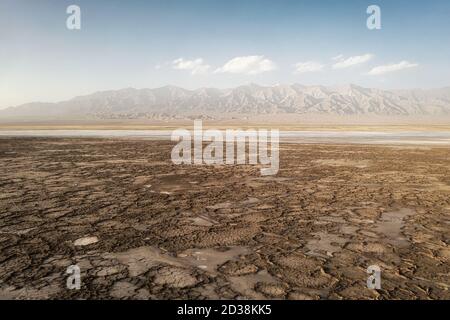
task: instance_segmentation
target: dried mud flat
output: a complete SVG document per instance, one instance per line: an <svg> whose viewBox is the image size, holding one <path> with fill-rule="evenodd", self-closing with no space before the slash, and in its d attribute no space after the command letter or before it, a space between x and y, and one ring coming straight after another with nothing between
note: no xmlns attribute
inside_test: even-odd
<svg viewBox="0 0 450 320"><path fill-rule="evenodd" d="M15 299L215 299L219 298L244 299L449 299L450 271L450 148L348 145L284 144L280 145L280 170L277 176L261 177L258 166L197 166L173 165L170 160L171 142L115 139L0 138L0 298ZM67 267L75 264L81 268L81 290L66 289ZM381 266L381 290L368 290L366 268L371 265Z"/></svg>

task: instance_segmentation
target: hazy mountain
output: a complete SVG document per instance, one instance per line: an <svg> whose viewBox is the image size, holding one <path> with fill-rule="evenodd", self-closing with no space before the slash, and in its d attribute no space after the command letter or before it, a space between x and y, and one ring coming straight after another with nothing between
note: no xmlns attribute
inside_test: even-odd
<svg viewBox="0 0 450 320"><path fill-rule="evenodd" d="M112 91L99 92L56 103L31 103L5 109L0 111L0 118L21 117L31 118L86 119L182 119L198 117L216 119L257 115L286 114L351 115L379 115L383 116L396 115L412 116L429 115L450 115L450 87L430 90L403 90L393 91L365 88L354 85L335 87L292 85L280 85L267 87L253 84L229 89L202 88L195 90L188 90L172 86L153 89L136 89L130 88Z"/></svg>

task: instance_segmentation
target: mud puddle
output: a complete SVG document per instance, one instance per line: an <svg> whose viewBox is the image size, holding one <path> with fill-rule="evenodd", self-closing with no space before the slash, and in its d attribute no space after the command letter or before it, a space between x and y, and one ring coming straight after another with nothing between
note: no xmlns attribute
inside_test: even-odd
<svg viewBox="0 0 450 320"><path fill-rule="evenodd" d="M386 242L394 246L401 247L405 247L409 246L410 242L409 241L402 232L403 226L404 228L406 218L415 214L414 210L403 208L397 211L385 212L377 222L375 227L375 231L385 236Z"/></svg>
<svg viewBox="0 0 450 320"><path fill-rule="evenodd" d="M178 259L186 264L191 265L204 270L214 273L217 271L218 266L219 266L230 260L233 260L239 257L239 256L247 254L249 252L248 248L236 246L237 247L231 247L227 250L217 249L190 249L182 252L177 255Z"/></svg>
<svg viewBox="0 0 450 320"><path fill-rule="evenodd" d="M228 277L230 284L231 288L235 291L246 297L246 298L262 300L263 299L267 299L267 295L272 296L280 296L284 295L284 291L282 287L278 285L278 280L273 277L266 270L262 270L257 273L241 276ZM262 291L262 293L257 291Z"/></svg>
<svg viewBox="0 0 450 320"><path fill-rule="evenodd" d="M347 240L337 235L324 232L317 232L311 234L316 237L308 241L305 247L309 250L306 254L310 256L315 256L319 257L328 258L333 257L333 253L340 251L347 242Z"/></svg>

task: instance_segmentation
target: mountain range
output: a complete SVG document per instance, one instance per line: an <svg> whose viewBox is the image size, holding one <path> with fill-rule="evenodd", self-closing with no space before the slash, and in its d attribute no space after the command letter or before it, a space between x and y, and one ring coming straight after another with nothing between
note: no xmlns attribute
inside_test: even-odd
<svg viewBox="0 0 450 320"><path fill-rule="evenodd" d="M0 110L0 118L73 119L155 119L160 120L201 118L210 119L244 118L256 115L288 115L292 114L339 115L416 116L426 115L439 116L450 116L450 87L438 89L390 90L371 89L355 85L349 85L333 87L317 86L306 86L298 84L288 85L264 86L250 84L228 89L204 88L189 90L173 86L168 86L152 89L138 89L130 88L99 92L56 103L29 103Z"/></svg>

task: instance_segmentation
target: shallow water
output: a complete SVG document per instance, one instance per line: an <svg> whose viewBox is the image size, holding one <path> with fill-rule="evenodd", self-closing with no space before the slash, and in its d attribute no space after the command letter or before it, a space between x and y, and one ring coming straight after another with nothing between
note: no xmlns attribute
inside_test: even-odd
<svg viewBox="0 0 450 320"><path fill-rule="evenodd" d="M409 245L409 241L402 233L402 229L404 226L405 222L404 220L415 213L412 209L403 208L397 211L387 212L383 213L380 220L377 224L375 230L376 231L382 234L387 238L387 242L395 246L400 247L405 247Z"/></svg>
<svg viewBox="0 0 450 320"><path fill-rule="evenodd" d="M426 144L433 145L450 145L450 131L408 131L398 132L376 131L280 131L280 138L282 142L297 143L349 143L353 144L357 143L366 144L405 144L422 145ZM0 130L0 137L82 137L111 138L139 138L157 140L169 140L173 131L167 130Z"/></svg>

